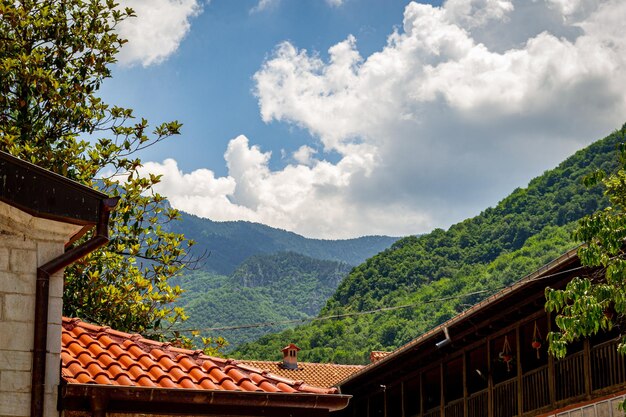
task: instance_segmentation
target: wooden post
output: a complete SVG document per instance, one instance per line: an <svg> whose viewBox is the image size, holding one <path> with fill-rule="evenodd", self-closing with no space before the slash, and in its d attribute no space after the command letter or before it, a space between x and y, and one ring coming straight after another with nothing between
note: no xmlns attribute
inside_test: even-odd
<svg viewBox="0 0 626 417"><path fill-rule="evenodd" d="M419 409L419 415L423 417L424 411L424 383L424 374L420 372L419 379L419 388L420 394L419 398L420 402Z"/></svg>
<svg viewBox="0 0 626 417"><path fill-rule="evenodd" d="M467 354L464 350L462 360L462 369L463 391L463 410L464 408L463 415L466 417L468 417L468 398L467 375Z"/></svg>
<svg viewBox="0 0 626 417"><path fill-rule="evenodd" d="M491 346L491 340L487 337L487 364L488 386L488 417L494 417L493 396L493 387L492 368L491 363L492 365Z"/></svg>
<svg viewBox="0 0 626 417"><path fill-rule="evenodd" d="M586 398L591 399L592 387L591 359L591 353L590 342L589 338L585 338L583 344L584 348L583 353L583 360L584 376L585 390Z"/></svg>
<svg viewBox="0 0 626 417"><path fill-rule="evenodd" d="M387 412L387 404L388 406L387 397L387 388L385 384L382 388L383 392L383 415L384 417L388 417Z"/></svg>
<svg viewBox="0 0 626 417"><path fill-rule="evenodd" d="M445 381L444 374L444 365L443 360L440 364L440 416L445 416L445 394L444 385Z"/></svg>
<svg viewBox="0 0 626 417"><path fill-rule="evenodd" d="M404 417L405 413L404 412L404 381L401 381L400 384L400 414L401 412L400 417Z"/></svg>
<svg viewBox="0 0 626 417"><path fill-rule="evenodd" d="M547 353L548 355L548 371L549 391L550 403L554 408L556 401L555 372L555 368L554 359L553 355ZM547 325L548 333L552 331L552 325L551 314L547 312ZM546 342L547 344L547 337Z"/></svg>
<svg viewBox="0 0 626 417"><path fill-rule="evenodd" d="M522 374L521 352L520 327L519 322L515 328L516 340L516 345L517 365L516 363L517 371L517 389L518 415L523 415L523 397Z"/></svg>

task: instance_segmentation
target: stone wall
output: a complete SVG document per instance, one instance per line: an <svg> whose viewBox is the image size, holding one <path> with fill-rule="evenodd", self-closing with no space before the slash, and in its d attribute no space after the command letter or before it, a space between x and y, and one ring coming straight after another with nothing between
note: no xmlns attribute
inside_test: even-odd
<svg viewBox="0 0 626 417"><path fill-rule="evenodd" d="M63 253L65 244L81 227L34 217L0 201L0 416L30 416L30 395L34 322L36 270L40 266ZM50 288L45 400L45 417L59 416L56 409L57 389L59 383L63 279L62 272L51 277Z"/></svg>

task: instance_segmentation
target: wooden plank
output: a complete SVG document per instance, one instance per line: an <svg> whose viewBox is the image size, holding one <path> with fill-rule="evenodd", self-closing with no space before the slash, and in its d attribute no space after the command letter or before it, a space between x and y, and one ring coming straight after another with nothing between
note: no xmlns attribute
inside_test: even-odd
<svg viewBox="0 0 626 417"><path fill-rule="evenodd" d="M592 377L591 373L590 344L589 339L585 339L583 343L583 356L584 382L585 392L587 399L591 398L591 381Z"/></svg>
<svg viewBox="0 0 626 417"><path fill-rule="evenodd" d="M488 417L494 417L493 402L493 384L491 364L491 338L487 338L487 365L488 387Z"/></svg>
<svg viewBox="0 0 626 417"><path fill-rule="evenodd" d="M468 397L467 376L467 355L464 350L463 354L464 352L462 359L462 368L463 390L463 413L464 417L468 417L468 406L467 401Z"/></svg>
<svg viewBox="0 0 626 417"><path fill-rule="evenodd" d="M550 404L554 407L556 400L555 373L555 367L554 358L552 354L548 354L548 372L549 388ZM551 313L547 313L547 323L548 333L552 331L552 324Z"/></svg>
<svg viewBox="0 0 626 417"><path fill-rule="evenodd" d="M445 396L444 383L445 385L444 376L444 364L442 360L439 367L440 371L440 416L445 416Z"/></svg>
<svg viewBox="0 0 626 417"><path fill-rule="evenodd" d="M520 325L518 324L515 329L516 343L516 354L517 359L516 363L517 373L517 403L518 415L521 415L523 411L523 396L522 377L521 350L520 329Z"/></svg>

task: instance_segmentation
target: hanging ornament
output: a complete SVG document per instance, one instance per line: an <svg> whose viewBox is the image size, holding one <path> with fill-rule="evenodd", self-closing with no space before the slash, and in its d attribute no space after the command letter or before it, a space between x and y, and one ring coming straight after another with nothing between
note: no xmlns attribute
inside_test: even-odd
<svg viewBox="0 0 626 417"><path fill-rule="evenodd" d="M513 355L511 349L508 339L508 335L505 335L502 351L499 354L499 359L505 363L507 367L507 371L510 372L511 370L511 363L513 359Z"/></svg>
<svg viewBox="0 0 626 417"><path fill-rule="evenodd" d="M536 350L537 359L540 359L540 350L542 346L542 341L540 332L536 321L535 320L534 327L533 336L531 344L532 348Z"/></svg>

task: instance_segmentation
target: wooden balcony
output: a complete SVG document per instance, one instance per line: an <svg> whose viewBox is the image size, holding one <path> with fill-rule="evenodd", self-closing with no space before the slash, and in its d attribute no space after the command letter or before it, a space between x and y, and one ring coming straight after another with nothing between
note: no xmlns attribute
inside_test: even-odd
<svg viewBox="0 0 626 417"><path fill-rule="evenodd" d="M531 371L523 375L522 379L523 395L522 393L523 403L523 411L527 412L539 409L550 404L549 375L548 365L547 365Z"/></svg>

